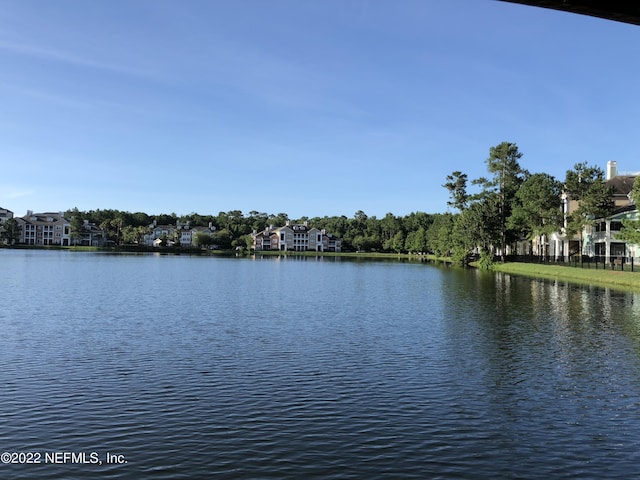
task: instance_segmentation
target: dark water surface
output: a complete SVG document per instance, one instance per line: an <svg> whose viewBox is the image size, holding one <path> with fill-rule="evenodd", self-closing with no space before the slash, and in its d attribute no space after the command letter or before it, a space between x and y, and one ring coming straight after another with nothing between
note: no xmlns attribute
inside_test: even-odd
<svg viewBox="0 0 640 480"><path fill-rule="evenodd" d="M10 460L41 463L0 464L0 479L104 478L109 479L254 479L597 478L631 478L640 476L640 296L627 293L409 263L352 262L327 259L230 259L172 256L0 250L0 452L18 452Z"/></svg>

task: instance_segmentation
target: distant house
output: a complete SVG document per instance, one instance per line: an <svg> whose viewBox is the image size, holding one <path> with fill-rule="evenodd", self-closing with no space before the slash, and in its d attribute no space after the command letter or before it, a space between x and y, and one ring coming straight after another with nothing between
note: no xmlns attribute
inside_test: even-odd
<svg viewBox="0 0 640 480"><path fill-rule="evenodd" d="M0 225L3 223L7 220L13 218L13 212L7 209L3 208L0 207Z"/></svg>
<svg viewBox="0 0 640 480"><path fill-rule="evenodd" d="M157 247L161 245L163 240L167 240L167 245L179 245L183 247L195 246L196 234L203 233L211 235L217 229L210 222L208 227L201 226L191 227L189 222L182 223L179 221L175 225L159 225L155 222L149 226L150 232L144 238L144 243L149 246L153 246Z"/></svg>
<svg viewBox="0 0 640 480"><path fill-rule="evenodd" d="M323 251L334 252L340 252L341 250L342 240L336 237L333 234L327 233L323 228L322 233Z"/></svg>
<svg viewBox="0 0 640 480"><path fill-rule="evenodd" d="M53 245L68 246L71 244L70 233L70 222L64 216L62 212L52 213L35 213L28 211L24 217L15 218L21 228L21 237L19 243L30 245Z"/></svg>
<svg viewBox="0 0 640 480"><path fill-rule="evenodd" d="M13 218L13 212L7 209L3 208L0 207L0 232L3 232L4 229L3 224L8 220Z"/></svg>
<svg viewBox="0 0 640 480"><path fill-rule="evenodd" d="M79 238L74 238L72 241L74 245L102 247L106 246L108 237L106 232L93 223L91 223L85 219L82 228Z"/></svg>
<svg viewBox="0 0 640 480"><path fill-rule="evenodd" d="M197 235L200 234L212 235L216 231L216 227L210 222L208 227L197 226L190 229L186 235L184 233L181 239L181 245L190 246L196 246ZM184 242L182 241L184 237Z"/></svg>
<svg viewBox="0 0 640 480"><path fill-rule="evenodd" d="M177 221L177 226L176 228L179 233L179 242L180 246L185 247L190 247L196 245L196 235L200 233L210 235L216 230L215 226L210 222L208 227L199 226L191 227L187 221L184 225Z"/></svg>
<svg viewBox="0 0 640 480"><path fill-rule="evenodd" d="M271 226L260 232L255 231L252 233L253 241L253 248L257 251L271 250L290 251L341 252L341 240L324 230L320 230L314 227L310 227L306 221L302 224L291 224L288 220L285 226L275 228Z"/></svg>
<svg viewBox="0 0 640 480"><path fill-rule="evenodd" d="M156 221L149 225L150 232L144 236L144 243L149 246L159 246L162 240L165 239L172 244L174 243L173 239L175 238L176 227L172 225L158 225Z"/></svg>

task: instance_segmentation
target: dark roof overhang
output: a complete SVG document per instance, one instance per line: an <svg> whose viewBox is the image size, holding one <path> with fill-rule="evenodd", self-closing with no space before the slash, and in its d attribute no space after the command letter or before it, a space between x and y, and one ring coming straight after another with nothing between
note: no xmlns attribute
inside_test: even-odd
<svg viewBox="0 0 640 480"><path fill-rule="evenodd" d="M590 0L499 0L511 3L515 3L552 9L602 18L636 25L640 25L640 2L633 2Z"/></svg>

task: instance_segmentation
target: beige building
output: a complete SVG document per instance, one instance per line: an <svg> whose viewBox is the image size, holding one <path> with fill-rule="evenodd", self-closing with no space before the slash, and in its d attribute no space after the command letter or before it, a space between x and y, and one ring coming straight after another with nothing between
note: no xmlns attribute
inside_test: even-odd
<svg viewBox="0 0 640 480"><path fill-rule="evenodd" d="M35 213L28 211L24 217L16 218L21 228L21 234L20 243L28 245L51 245L70 246L70 222L64 217L62 212L52 213Z"/></svg>
<svg viewBox="0 0 640 480"><path fill-rule="evenodd" d="M275 228L271 226L260 232L253 231L252 236L254 241L253 248L257 251L271 250L290 251L341 252L341 240L323 230L320 230L314 227L310 227L306 221L302 224L291 224L288 220L285 226Z"/></svg>
<svg viewBox="0 0 640 480"><path fill-rule="evenodd" d="M618 174L617 162L610 160L607 164L606 177L606 183L614 188L613 197L615 209L611 217L604 219L596 219L592 225L586 227L582 235L582 254L591 257L595 256L600 257L607 262L612 259L636 257L640 255L640 247L633 245L629 245L623 241L617 240L616 235L620 233L623 219L638 219L638 211L636 206L629 198L637 173ZM570 256L579 253L580 236L569 238L562 232L557 232L550 236L548 243L545 247L552 258L567 260ZM578 208L578 202L563 194L562 203L563 214L568 215Z"/></svg>

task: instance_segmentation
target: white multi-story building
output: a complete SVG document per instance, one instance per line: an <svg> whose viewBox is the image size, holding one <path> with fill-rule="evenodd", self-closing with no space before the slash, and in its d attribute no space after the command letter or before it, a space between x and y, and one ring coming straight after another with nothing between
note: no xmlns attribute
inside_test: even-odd
<svg viewBox="0 0 640 480"><path fill-rule="evenodd" d="M288 220L285 226L275 228L271 226L260 232L253 231L252 235L253 239L253 248L257 251L271 250L290 251L341 252L341 240L323 230L320 230L314 227L310 227L306 221L302 224L291 224Z"/></svg>
<svg viewBox="0 0 640 480"><path fill-rule="evenodd" d="M22 217L16 219L21 227L21 234L20 243L31 245L53 245L68 246L71 244L70 235L70 222L64 216L62 212L54 213L35 213L28 211L26 216Z"/></svg>

